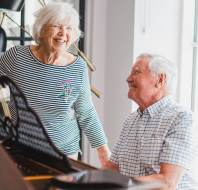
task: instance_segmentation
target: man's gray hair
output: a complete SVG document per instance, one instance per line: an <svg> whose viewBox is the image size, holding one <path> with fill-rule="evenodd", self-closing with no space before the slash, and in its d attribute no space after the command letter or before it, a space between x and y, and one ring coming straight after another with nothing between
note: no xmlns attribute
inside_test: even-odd
<svg viewBox="0 0 198 190"><path fill-rule="evenodd" d="M77 11L73 8L73 5L65 2L58 2L54 3L50 3L48 4L44 7L38 10L35 14L36 19L34 24L33 27L33 37L36 42L39 43L39 40L41 32L42 29L45 24L56 24L66 18L72 19L71 20L71 24L74 31L72 30L76 37L76 38L72 40L73 42L77 40L78 40L79 36L80 38L81 32L79 28L79 15Z"/></svg>
<svg viewBox="0 0 198 190"><path fill-rule="evenodd" d="M159 55L144 53L145 54L140 54L136 59L147 58L149 62L148 66L151 71L152 72L156 74L162 74L162 73L166 75L166 89L168 93L174 93L175 89L176 91L177 79L177 70L173 63L171 61L164 57Z"/></svg>

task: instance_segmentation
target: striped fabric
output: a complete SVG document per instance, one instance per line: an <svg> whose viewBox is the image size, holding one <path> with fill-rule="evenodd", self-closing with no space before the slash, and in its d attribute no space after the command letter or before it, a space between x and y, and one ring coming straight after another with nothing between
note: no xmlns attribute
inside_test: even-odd
<svg viewBox="0 0 198 190"><path fill-rule="evenodd" d="M36 112L39 116L50 137L56 146L65 154L72 155L80 151L79 142L80 139L79 126L88 138L93 148L98 147L106 143L106 138L101 124L99 120L91 99L91 95L88 74L88 70L86 65L82 58L78 56L74 63L66 66L59 66L44 64L39 61L32 53L29 46L16 46L7 51L5 54L0 57L0 75L6 75L16 82L16 83L26 96L29 104Z"/></svg>
<svg viewBox="0 0 198 190"><path fill-rule="evenodd" d="M194 146L196 141L193 137L192 116L191 112L187 111L174 103L169 96L168 96L149 107L142 113L139 109L135 112L130 114L124 122L120 137L112 152L111 159L114 163L118 164L120 172L124 175L132 177L137 176L144 176L159 173L160 169L160 163L166 163L178 165L184 167L185 171L179 184L176 190L193 190L198 189L194 179L193 178L190 173L190 168L192 168L193 159L195 159L195 151L198 147Z"/></svg>

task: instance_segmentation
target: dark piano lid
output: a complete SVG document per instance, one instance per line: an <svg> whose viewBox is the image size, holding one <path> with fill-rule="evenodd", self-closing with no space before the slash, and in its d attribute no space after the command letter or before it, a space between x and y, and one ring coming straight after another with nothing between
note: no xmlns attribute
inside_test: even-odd
<svg viewBox="0 0 198 190"><path fill-rule="evenodd" d="M159 189L157 190L163 189L164 186L165 185L158 181L148 182L141 182L123 175L117 172L113 172L108 170L91 170L87 171L83 171L75 173L65 174L56 176L53 180L52 182L54 186L58 186L59 188L74 189L84 189L89 190L87 189L94 190L94 189L101 190L108 189L113 190L117 189L134 190L150 190Z"/></svg>
<svg viewBox="0 0 198 190"><path fill-rule="evenodd" d="M132 183L133 183L131 178L124 176L117 172L113 172L108 170L90 170L88 171L83 171L75 173L65 174L56 176L53 180L53 184L61 188L68 187L68 188L75 187L79 187L87 189L104 188L126 188L132 185Z"/></svg>

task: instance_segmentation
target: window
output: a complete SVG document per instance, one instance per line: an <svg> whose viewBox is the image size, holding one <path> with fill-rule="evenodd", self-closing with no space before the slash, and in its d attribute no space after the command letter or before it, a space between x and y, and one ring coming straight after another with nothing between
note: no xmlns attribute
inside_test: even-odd
<svg viewBox="0 0 198 190"><path fill-rule="evenodd" d="M197 67L198 61L198 8L198 0L189 0L188 2L184 1L183 8L183 19L182 36L182 40L181 59L180 70L179 87L180 90L179 95L179 100L180 102L194 111L197 116L198 112L198 101L196 97L198 97L198 65Z"/></svg>
<svg viewBox="0 0 198 190"><path fill-rule="evenodd" d="M197 101L198 95L198 0L190 0L187 2L188 1L183 1L183 20L182 41L181 61L180 70L180 102L188 107L194 112L194 116L197 117L198 113L198 99ZM196 129L195 134L196 137L195 140L197 140L198 136L198 129L197 122L196 121L195 125ZM198 162L197 162L196 158L192 164L193 168L197 168L197 166ZM196 170L193 173L197 179L198 175L197 171Z"/></svg>
<svg viewBox="0 0 198 190"><path fill-rule="evenodd" d="M194 27L193 44L193 54L192 71L192 94L191 107L193 111L194 111L197 116L198 112L198 101L196 97L198 97L198 0L195 0L195 6L194 23Z"/></svg>

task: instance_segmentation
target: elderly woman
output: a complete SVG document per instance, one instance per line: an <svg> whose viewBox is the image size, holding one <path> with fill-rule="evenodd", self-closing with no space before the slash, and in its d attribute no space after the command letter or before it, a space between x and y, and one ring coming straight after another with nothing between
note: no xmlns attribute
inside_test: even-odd
<svg viewBox="0 0 198 190"><path fill-rule="evenodd" d="M79 146L80 134L79 127L85 133L89 140L92 147L97 149L99 158L103 167L109 156L109 151L106 138L101 124L99 120L91 99L91 95L89 83L88 72L86 64L80 56L75 56L67 51L71 44L77 41L80 35L79 24L79 16L76 10L69 3L52 3L39 10L36 14L36 19L33 28L33 36L37 45L25 46L16 46L7 51L0 59L0 75L6 75L16 82L16 83L24 93L30 106L36 111L54 144L63 152L73 158L77 158L77 154L81 151Z"/></svg>

